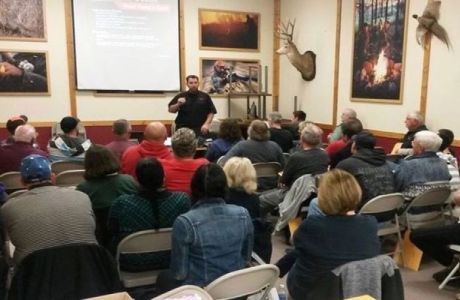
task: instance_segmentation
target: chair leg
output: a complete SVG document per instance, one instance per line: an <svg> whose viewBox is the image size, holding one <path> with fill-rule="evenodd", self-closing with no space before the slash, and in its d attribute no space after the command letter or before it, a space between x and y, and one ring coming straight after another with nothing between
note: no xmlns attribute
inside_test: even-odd
<svg viewBox="0 0 460 300"><path fill-rule="evenodd" d="M446 284L450 281L453 276L457 271L460 267L460 262L458 263L457 263L453 270L447 275L443 282L439 285L438 289L440 290L443 289Z"/></svg>

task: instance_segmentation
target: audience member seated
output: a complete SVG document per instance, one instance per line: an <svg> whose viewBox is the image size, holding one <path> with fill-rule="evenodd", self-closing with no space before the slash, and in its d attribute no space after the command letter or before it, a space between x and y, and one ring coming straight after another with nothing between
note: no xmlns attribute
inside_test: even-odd
<svg viewBox="0 0 460 300"><path fill-rule="evenodd" d="M433 278L438 282L441 283L445 278L454 268L458 261L457 259L454 259L454 252L449 249L449 245L456 245L460 244L460 223L451 224L443 226L427 228L420 228L412 231L410 237L411 241L425 254L432 258L447 268L433 274ZM453 199L456 205L460 207L460 192L455 192ZM456 276L460 275L457 272Z"/></svg>
<svg viewBox="0 0 460 300"><path fill-rule="evenodd" d="M99 243L107 248L111 239L107 227L107 219L109 210L116 198L124 194L132 194L137 193L138 187L136 181L130 175L118 174L120 168L118 160L111 151L100 145L92 145L86 153L84 162L85 170L85 181L78 185L77 189L88 195L91 201L93 210L96 217L96 236Z"/></svg>
<svg viewBox="0 0 460 300"><path fill-rule="evenodd" d="M344 109L341 115L341 123L338 125L336 127L331 134L328 135L328 139L329 143L331 143L337 141L341 139L343 135L342 126L342 124L346 123L349 120L353 119L357 119L357 112L350 108L345 108L347 109Z"/></svg>
<svg viewBox="0 0 460 300"><path fill-rule="evenodd" d="M281 128L282 115L278 112L273 112L269 114L268 120L270 127L270 140L273 141L279 145L284 153L288 153L293 146L293 142L294 138L292 134L289 130Z"/></svg>
<svg viewBox="0 0 460 300"><path fill-rule="evenodd" d="M26 119L25 121L21 116L14 116L9 119L6 123L6 128L8 133L8 137L4 140L1 141L0 145L3 146L9 144L14 143L14 136L16 128L27 123Z"/></svg>
<svg viewBox="0 0 460 300"><path fill-rule="evenodd" d="M301 142L302 150L293 153L288 160L280 180L281 188L263 193L260 199L261 201L261 210L264 214L270 212L282 202L287 192L295 181L300 177L307 174L315 175L323 173L328 170L329 158L326 152L320 148L323 131L317 126L312 123L308 123L303 129L301 136Z"/></svg>
<svg viewBox="0 0 460 300"><path fill-rule="evenodd" d="M299 123L304 122L306 119L306 114L305 112L301 110L298 110L293 112L293 116L291 122L286 128L287 129L290 131L295 141L300 139Z"/></svg>
<svg viewBox="0 0 460 300"><path fill-rule="evenodd" d="M404 136L401 142L402 142L400 149L397 152L397 154L402 155L408 155L412 154L412 142L416 133L420 131L427 130L429 129L425 125L423 115L418 111L414 111L407 114L405 121L405 125L408 131Z"/></svg>
<svg viewBox="0 0 460 300"><path fill-rule="evenodd" d="M416 133L412 142L413 155L401 161L395 170L395 180L396 190L402 192L405 198L410 199L414 198L427 189L426 183L434 181L448 181L451 179L446 162L440 158L436 154L440 147L442 140L436 133L424 130Z"/></svg>
<svg viewBox="0 0 460 300"><path fill-rule="evenodd" d="M138 145L132 146L125 150L121 162L121 168L123 173L128 174L135 177L136 164L141 159L145 157L154 157L158 159L171 159L172 155L170 149L164 145L164 143L167 137L167 131L165 126L160 122L151 122L146 127L144 131L144 140Z"/></svg>
<svg viewBox="0 0 460 300"><path fill-rule="evenodd" d="M161 291L172 289L180 285L190 284L203 287L224 274L246 267L251 258L253 238L253 227L249 213L245 208L239 206L226 204L224 198L226 194L227 186L226 177L221 167L212 163L200 167L193 176L192 183L192 199L194 203L190 211L178 217L173 225L171 263L169 271L161 274L156 282Z"/></svg>
<svg viewBox="0 0 460 300"><path fill-rule="evenodd" d="M17 264L26 256L37 250L66 245L82 243L96 244L95 229L95 223L90 200L86 194L72 189L53 186L54 174L52 174L49 160L42 156L34 154L28 156L23 159L20 169L22 179L29 191L8 201L1 207L1 214L5 229L11 241L15 247L14 260Z"/></svg>
<svg viewBox="0 0 460 300"><path fill-rule="evenodd" d="M140 187L139 192L132 195L123 195L116 199L110 211L109 220L109 228L113 235L112 248L115 251L118 244L123 238L135 232L152 229L167 228L172 227L174 220L181 214L187 212L190 208L190 200L187 194L180 192L170 192L164 189L164 172L162 167L158 160L154 158L144 158L139 161L136 167L136 172ZM170 254L168 250L166 253L158 253L126 255L122 256L120 261L122 270L137 272L155 269L163 269L168 267Z"/></svg>
<svg viewBox="0 0 460 300"><path fill-rule="evenodd" d="M267 162L277 162L281 164L281 167L284 167L284 158L282 150L275 142L269 140L270 134L266 123L260 120L253 120L248 129L248 140L241 141L232 147L228 153L224 156L223 161L224 162L234 156L245 157L249 159L252 163ZM259 190L267 190L277 186L277 178L261 178L258 182L258 186Z"/></svg>
<svg viewBox="0 0 460 300"><path fill-rule="evenodd" d="M326 273L341 265L353 261L361 260L378 256L380 249L380 245L377 235L377 220L371 216L355 215L355 210L361 199L361 190L355 178L350 174L341 170L334 170L323 175L320 180L318 194L318 206L325 215L309 215L302 223L294 235L294 251L290 252L277 263L280 268L282 277L289 270L290 266L294 262L287 279L287 284L290 296L295 300L310 300L309 293L316 284Z"/></svg>
<svg viewBox="0 0 460 300"><path fill-rule="evenodd" d="M441 158L447 163L448 169L451 176L450 184L453 191L460 189L460 179L458 165L456 157L452 154L455 152L450 151L450 147L454 139L454 135L452 131L448 129L439 129L438 132L438 136L442 138L442 143L437 154Z"/></svg>
<svg viewBox="0 0 460 300"><path fill-rule="evenodd" d="M352 137L362 131L363 129L361 121L358 119L351 119L342 124L342 129L343 135L341 141L337 141L329 145L327 149L328 153L330 157L330 167L333 168L341 161L351 156ZM338 147L335 146L336 142L340 146ZM341 148L341 143L346 144ZM332 151L328 151L329 148Z"/></svg>
<svg viewBox="0 0 460 300"><path fill-rule="evenodd" d="M395 187L393 175L393 170L397 167L394 163L387 161L383 149L375 149L376 140L373 134L367 131L363 131L352 138L353 141L351 151L353 155L339 163L336 168L344 170L352 174L357 180L363 192L361 203L358 205L358 209L368 201L377 196L395 192Z"/></svg>
<svg viewBox="0 0 460 300"><path fill-rule="evenodd" d="M165 185L167 190L174 191L181 191L190 194L190 182L195 171L202 165L209 163L207 159L203 158L194 159L197 146L197 140L194 131L188 128L179 128L174 134L171 139L173 153L174 155L172 159L166 160L160 160L163 166L165 174Z"/></svg>
<svg viewBox="0 0 460 300"><path fill-rule="evenodd" d="M59 134L50 141L49 144L48 150L50 154L50 161L65 160L72 160L83 161L84 159L85 151L91 146L91 142L79 136L78 125L80 121L76 118L69 116L62 118L60 126L64 134Z"/></svg>
<svg viewBox="0 0 460 300"><path fill-rule="evenodd" d="M27 156L32 154L36 154L41 155L46 157L49 155L47 153L41 150L34 148L33 145L36 139L37 134L34 127L28 124L26 125L22 125L17 127L15 133L13 137L13 142L0 147L0 174L7 172L15 171L19 171L20 165L23 158Z"/></svg>
<svg viewBox="0 0 460 300"><path fill-rule="evenodd" d="M216 162L219 158L227 153L231 148L231 147L242 139L242 135L240 127L238 123L235 119L227 119L220 122L219 134L219 138L213 141L209 146L206 154L206 158L211 162Z"/></svg>
<svg viewBox="0 0 460 300"><path fill-rule="evenodd" d="M119 119L114 122L112 126L112 130L114 137L113 141L106 145L107 148L113 152L118 160L121 160L123 154L129 147L137 144L129 140L131 132L131 126L127 120L123 119Z"/></svg>
<svg viewBox="0 0 460 300"><path fill-rule="evenodd" d="M247 209L251 217L254 227L254 250L265 262L269 263L271 258L272 248L271 238L272 226L267 223L261 218L260 213L259 197L256 193L257 189L257 185L256 172L252 164L249 159L240 157L233 157L227 161L223 169L226 175L229 189L229 193L225 203L241 206Z"/></svg>

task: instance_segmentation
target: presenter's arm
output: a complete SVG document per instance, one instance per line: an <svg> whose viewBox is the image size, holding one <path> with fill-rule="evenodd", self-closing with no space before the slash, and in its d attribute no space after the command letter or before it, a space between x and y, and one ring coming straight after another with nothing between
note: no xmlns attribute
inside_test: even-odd
<svg viewBox="0 0 460 300"><path fill-rule="evenodd" d="M201 131L203 134L207 134L209 132L209 128L214 116L214 113L209 113L207 116L207 118L204 123L201 127Z"/></svg>
<svg viewBox="0 0 460 300"><path fill-rule="evenodd" d="M186 99L182 97L177 99L176 103L172 104L171 103L168 107L168 111L171 113L176 113L180 108L186 101ZM170 102L174 102L174 99L173 101Z"/></svg>

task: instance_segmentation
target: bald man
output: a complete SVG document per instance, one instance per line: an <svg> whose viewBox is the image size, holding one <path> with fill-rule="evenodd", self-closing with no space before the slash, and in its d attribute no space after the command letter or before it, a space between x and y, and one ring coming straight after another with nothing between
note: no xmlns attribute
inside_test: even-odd
<svg viewBox="0 0 460 300"><path fill-rule="evenodd" d="M121 167L123 173L131 175L135 178L135 171L137 162L142 158L147 157L154 157L160 159L164 159L168 160L172 158L171 150L163 144L167 137L167 131L165 126L160 122L152 122L147 125L144 131L144 140L138 145L129 147L124 153L121 160Z"/></svg>

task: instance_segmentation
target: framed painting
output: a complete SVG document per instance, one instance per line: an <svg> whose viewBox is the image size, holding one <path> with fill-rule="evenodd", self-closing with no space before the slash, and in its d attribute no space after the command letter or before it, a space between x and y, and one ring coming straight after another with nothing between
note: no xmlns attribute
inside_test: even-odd
<svg viewBox="0 0 460 300"><path fill-rule="evenodd" d="M352 54L352 70L351 101L384 103L391 104L401 104L403 91L405 55L405 46L407 22L408 0L354 0L354 48Z"/></svg>
<svg viewBox="0 0 460 300"><path fill-rule="evenodd" d="M30 51L0 50L0 94L18 94L27 95L31 94L36 95L49 95L48 64L47 52Z"/></svg>
<svg viewBox="0 0 460 300"><path fill-rule="evenodd" d="M46 41L45 5L44 0L0 0L0 39L7 40L39 41Z"/></svg>
<svg viewBox="0 0 460 300"><path fill-rule="evenodd" d="M260 92L260 65L258 60L225 59L219 58L200 58L201 74L201 89L207 93L217 95L224 95L230 93L256 93Z"/></svg>
<svg viewBox="0 0 460 300"><path fill-rule="evenodd" d="M217 10L199 9L199 16L200 49L242 51L259 51L260 23L260 15L257 13Z"/></svg>

